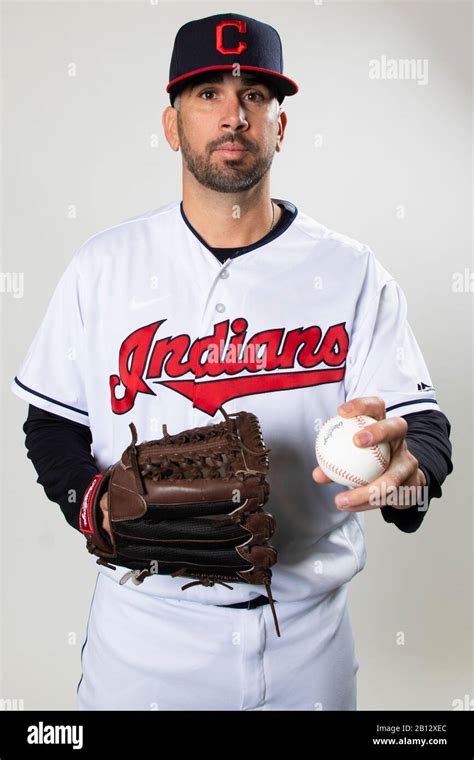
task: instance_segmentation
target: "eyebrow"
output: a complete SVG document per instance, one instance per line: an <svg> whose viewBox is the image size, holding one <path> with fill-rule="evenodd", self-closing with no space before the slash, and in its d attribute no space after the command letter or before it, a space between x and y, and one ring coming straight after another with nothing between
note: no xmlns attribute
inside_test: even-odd
<svg viewBox="0 0 474 760"><path fill-rule="evenodd" d="M204 85L220 83L224 82L223 81L223 73L216 73L207 77L196 83L191 87L191 94L198 88ZM243 84L248 85L252 85L256 86L261 85L269 89L267 85L263 82L252 76L244 76L240 77Z"/></svg>

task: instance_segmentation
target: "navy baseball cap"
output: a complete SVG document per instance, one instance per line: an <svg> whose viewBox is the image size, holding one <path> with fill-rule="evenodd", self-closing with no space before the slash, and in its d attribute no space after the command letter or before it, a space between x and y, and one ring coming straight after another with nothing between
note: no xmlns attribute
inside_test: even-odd
<svg viewBox="0 0 474 760"><path fill-rule="evenodd" d="M278 33L272 26L243 15L232 13L226 13L195 20L188 22L179 29L175 38L169 72L169 82L165 91L169 93L171 105L179 91L193 80L210 72L231 70L238 64L240 69L251 72L274 87L280 104L285 96L293 95L298 92L298 85L291 79L283 74L283 65L282 44Z"/></svg>

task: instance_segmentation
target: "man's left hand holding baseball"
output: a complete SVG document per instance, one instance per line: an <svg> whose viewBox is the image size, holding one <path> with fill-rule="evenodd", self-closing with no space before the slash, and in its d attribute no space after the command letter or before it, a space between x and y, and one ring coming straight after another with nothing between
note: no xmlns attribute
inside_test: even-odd
<svg viewBox="0 0 474 760"><path fill-rule="evenodd" d="M389 443L391 450L391 458L389 466L382 475L367 485L346 490L338 494L335 499L336 506L341 510L352 512L383 507L383 494L405 486L422 487L426 486L426 478L416 458L408 449L405 438L408 427L406 420L402 417L386 418L385 403L383 399L378 397L360 397L339 406L337 412L340 416L348 418L366 414L378 422L367 425L363 431L354 435L354 443L361 447L368 447L384 441ZM313 471L312 475L315 482L321 484L332 482L318 465ZM413 499L407 505L406 498L394 501L392 496L390 504L399 509L404 509L421 502ZM413 488L409 490L416 494L419 488Z"/></svg>

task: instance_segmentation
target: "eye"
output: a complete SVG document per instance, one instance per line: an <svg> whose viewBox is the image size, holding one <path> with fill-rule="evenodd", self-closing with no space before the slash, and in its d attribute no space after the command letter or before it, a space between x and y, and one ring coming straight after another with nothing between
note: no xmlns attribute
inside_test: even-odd
<svg viewBox="0 0 474 760"><path fill-rule="evenodd" d="M249 95L254 95L258 96L257 100L256 102L265 100L265 97L261 92L257 91L252 91L246 94Z"/></svg>
<svg viewBox="0 0 474 760"><path fill-rule="evenodd" d="M211 89L207 89L203 91L199 94L200 99L201 98L205 95L209 93L214 93L215 95L215 90ZM203 98L206 100L207 100L207 98Z"/></svg>
<svg viewBox="0 0 474 760"><path fill-rule="evenodd" d="M252 96L251 101L254 102L261 102L265 100L265 96L259 91L250 91L246 93L245 97ZM202 99L207 100L214 99L206 97L208 95L215 95L216 93L215 89L211 88L207 88L200 92L198 97Z"/></svg>

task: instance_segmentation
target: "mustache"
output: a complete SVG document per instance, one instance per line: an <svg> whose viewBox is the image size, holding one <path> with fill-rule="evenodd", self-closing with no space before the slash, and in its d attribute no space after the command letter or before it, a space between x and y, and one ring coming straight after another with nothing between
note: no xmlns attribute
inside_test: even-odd
<svg viewBox="0 0 474 760"><path fill-rule="evenodd" d="M242 140L241 138L237 139L228 137L226 137L218 142L212 145L211 150L215 150L219 148L222 144L227 143L231 143L239 146L250 151L255 152L254 146L246 141Z"/></svg>

